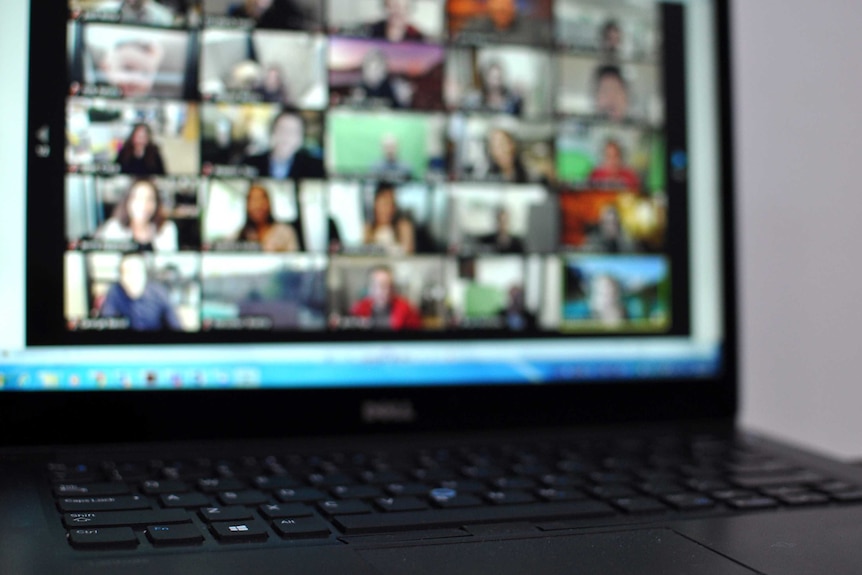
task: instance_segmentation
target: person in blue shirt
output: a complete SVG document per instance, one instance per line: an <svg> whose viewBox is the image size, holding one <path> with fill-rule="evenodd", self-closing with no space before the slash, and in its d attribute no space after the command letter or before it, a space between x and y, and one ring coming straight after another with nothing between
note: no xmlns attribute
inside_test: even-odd
<svg viewBox="0 0 862 575"><path fill-rule="evenodd" d="M166 288L160 284L149 280L146 261L141 253L125 254L121 260L119 281L110 287L100 310L100 316L107 318L126 318L129 322L129 329L136 331L182 330L182 325L172 305Z"/></svg>

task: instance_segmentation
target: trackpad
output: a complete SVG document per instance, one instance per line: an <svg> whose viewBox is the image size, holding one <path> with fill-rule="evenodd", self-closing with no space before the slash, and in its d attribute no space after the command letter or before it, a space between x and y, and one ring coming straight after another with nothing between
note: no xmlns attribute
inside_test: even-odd
<svg viewBox="0 0 862 575"><path fill-rule="evenodd" d="M495 575L521 575L529 573L548 575L642 575L647 574L676 575L688 574L707 575L750 575L755 572L716 553L668 529L651 529L608 533L563 536L529 539L490 541L444 545L367 550L361 552L363 558L382 573L469 575L488 573Z"/></svg>

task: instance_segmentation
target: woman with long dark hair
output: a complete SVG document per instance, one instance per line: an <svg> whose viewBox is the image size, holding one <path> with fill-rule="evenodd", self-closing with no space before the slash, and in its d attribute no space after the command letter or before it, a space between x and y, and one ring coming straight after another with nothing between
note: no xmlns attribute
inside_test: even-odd
<svg viewBox="0 0 862 575"><path fill-rule="evenodd" d="M137 179L129 187L116 207L111 217L96 231L95 238L109 242L130 242L135 244L137 250L178 251L178 232L175 224L165 216L161 196L153 181L146 179Z"/></svg>
<svg viewBox="0 0 862 575"><path fill-rule="evenodd" d="M160 151L154 142L151 127L144 123L138 123L133 128L129 136L124 143L116 157L116 163L119 164L121 173L135 175L165 175L165 168Z"/></svg>
<svg viewBox="0 0 862 575"><path fill-rule="evenodd" d="M416 241L414 225L410 218L400 211L397 205L394 186L387 182L381 182L377 187L374 194L371 219L365 226L364 243L368 246L374 246L383 250L389 255L406 255L414 253Z"/></svg>
<svg viewBox="0 0 862 575"><path fill-rule="evenodd" d="M260 184L255 183L250 187L246 201L246 220L237 237L238 241L258 243L264 252L293 252L299 250L299 244L296 232L292 226L276 221L273 215L269 192Z"/></svg>

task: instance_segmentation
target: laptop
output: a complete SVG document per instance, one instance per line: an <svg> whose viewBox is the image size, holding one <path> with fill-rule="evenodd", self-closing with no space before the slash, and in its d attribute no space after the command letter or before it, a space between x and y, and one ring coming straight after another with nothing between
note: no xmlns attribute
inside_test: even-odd
<svg viewBox="0 0 862 575"><path fill-rule="evenodd" d="M122 573L438 573L739 574L856 573L862 557L862 471L735 427L738 391L728 4L721 0L395 0L383 1L72 0L49 11L38 1L4 6L4 48L28 57L3 64L11 77L2 157L7 176L0 244L3 279L0 296L0 572L19 575Z"/></svg>

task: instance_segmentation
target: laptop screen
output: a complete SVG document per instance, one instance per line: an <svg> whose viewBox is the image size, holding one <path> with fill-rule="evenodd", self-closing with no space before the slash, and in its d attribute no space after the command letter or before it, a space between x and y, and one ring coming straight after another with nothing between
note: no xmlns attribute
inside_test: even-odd
<svg viewBox="0 0 862 575"><path fill-rule="evenodd" d="M721 196L715 8L709 0L326 0L70 0L67 14L34 16L29 33L39 52L31 52L28 147L10 155L15 174L29 164L26 181L10 195L0 241L0 259L12 272L0 290L0 388L11 391L286 388L539 384L714 378L723 370L726 331L722 307Z"/></svg>

